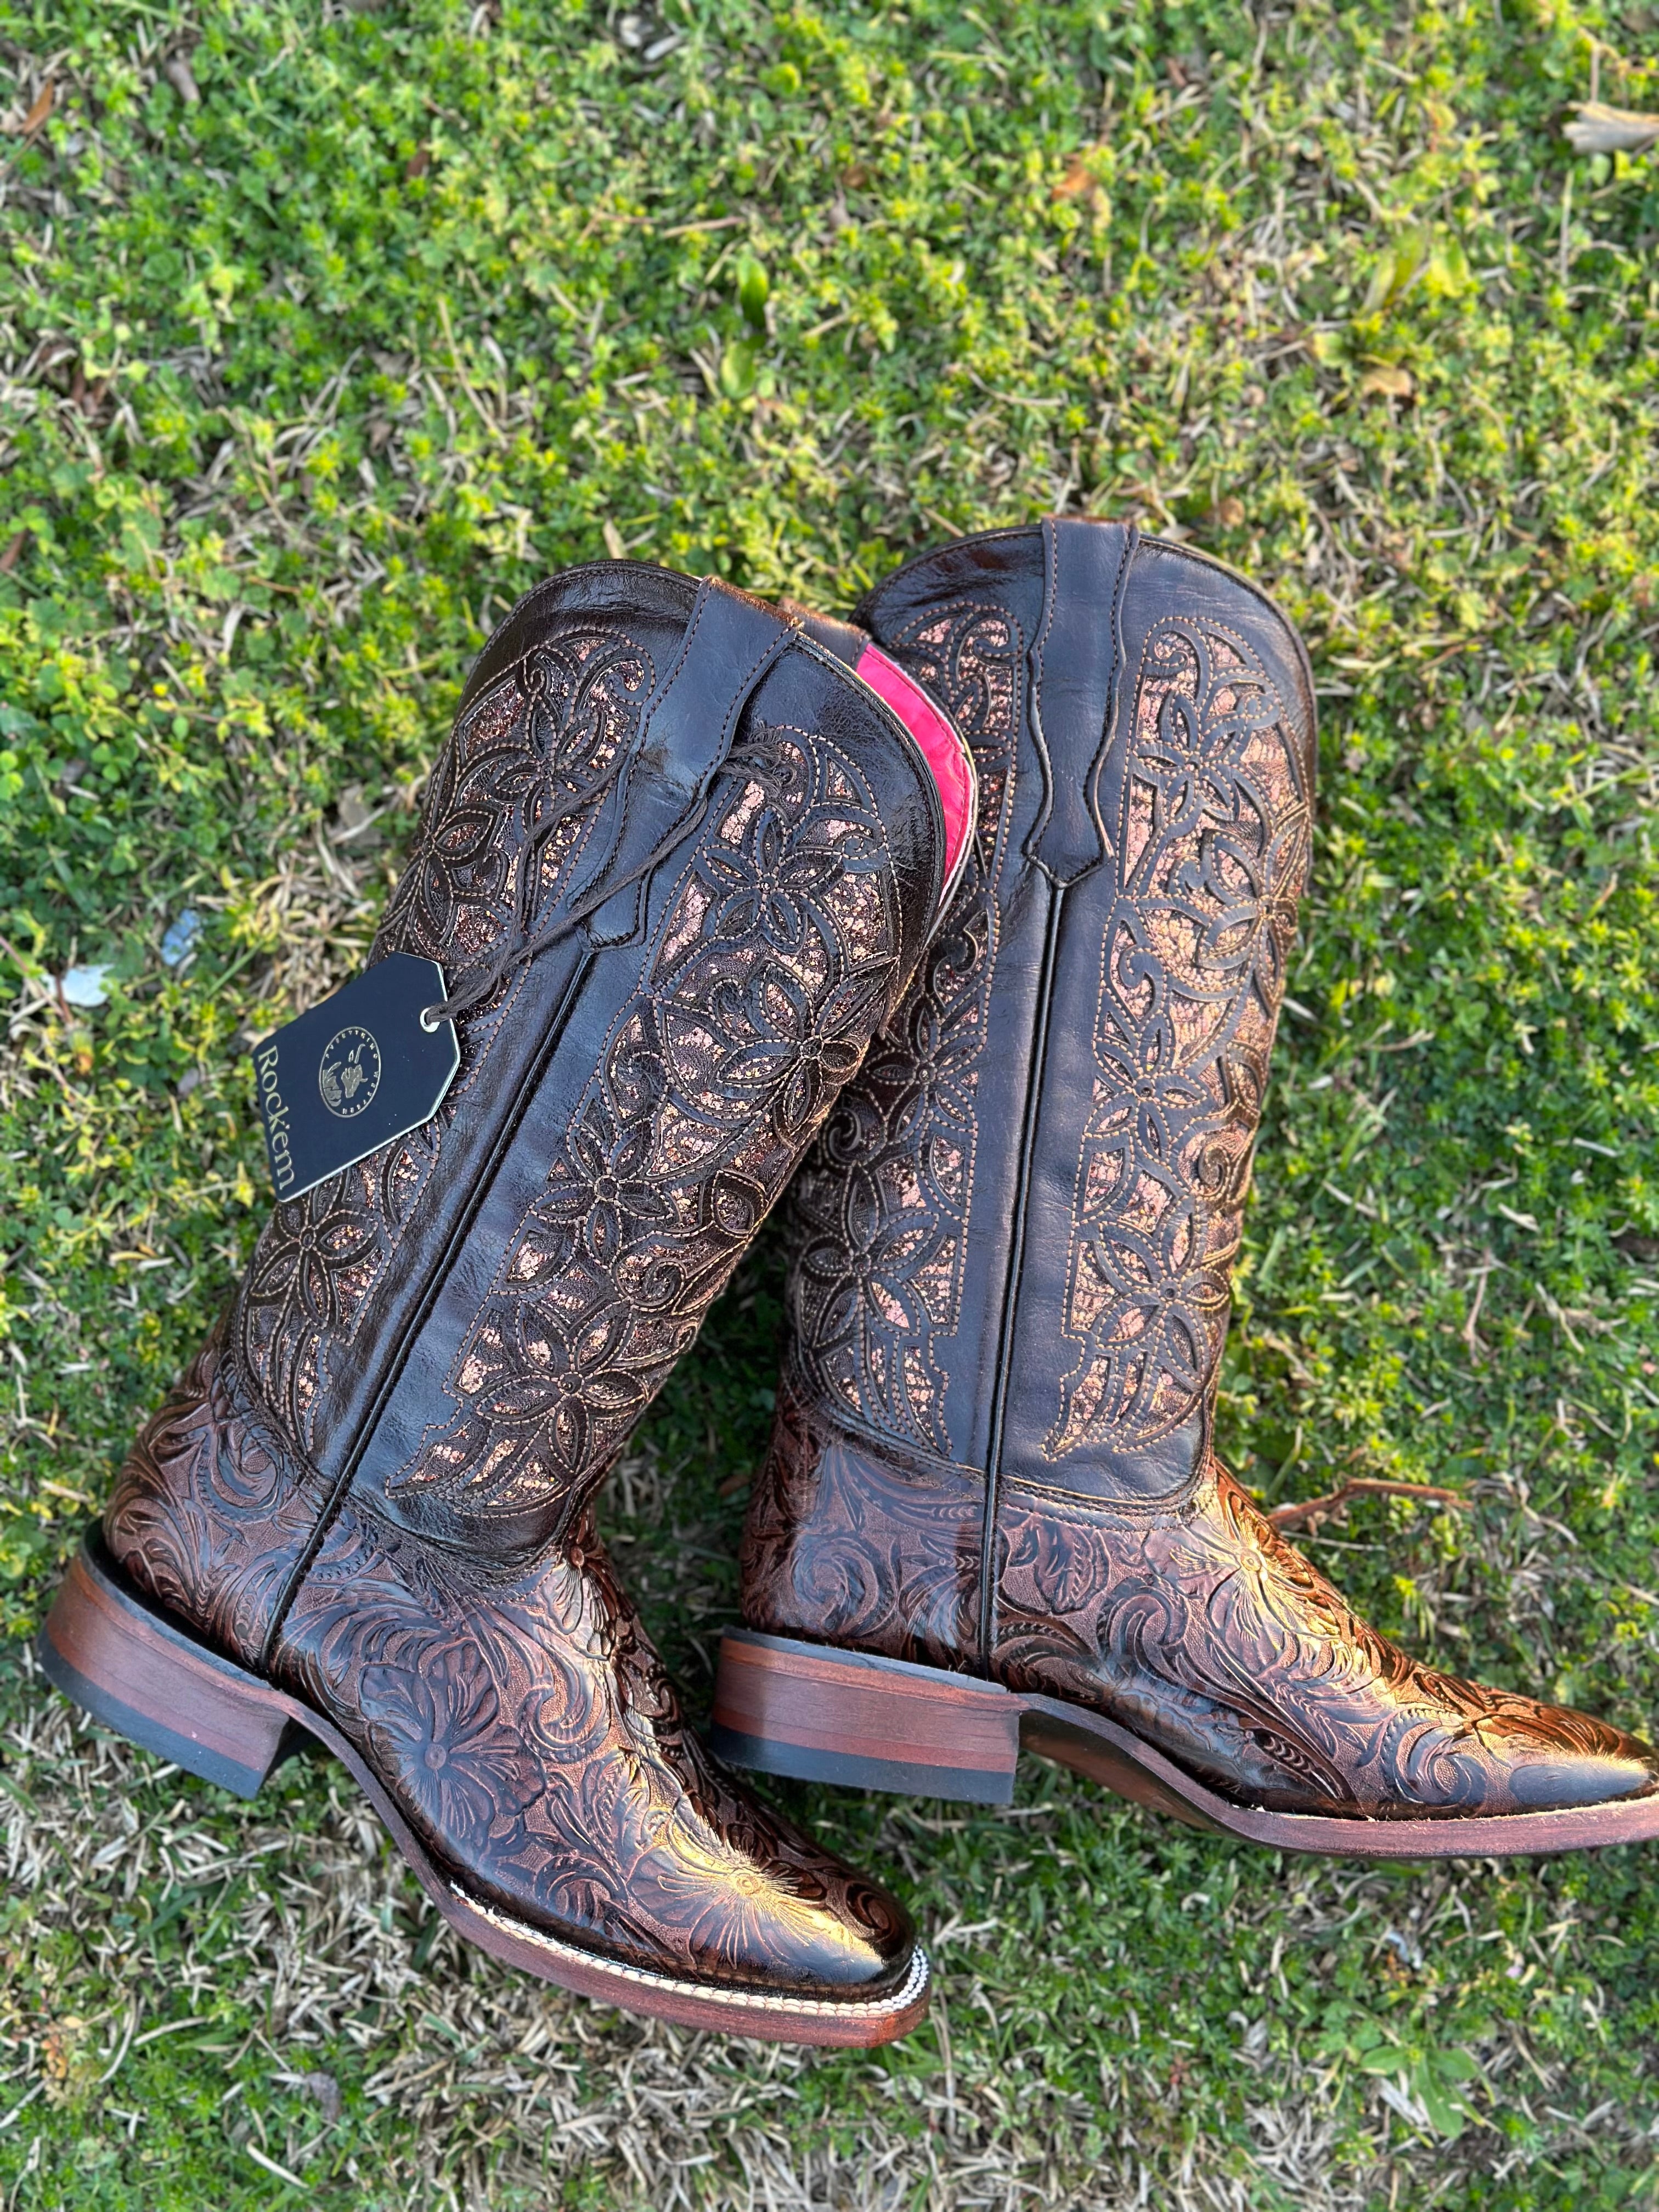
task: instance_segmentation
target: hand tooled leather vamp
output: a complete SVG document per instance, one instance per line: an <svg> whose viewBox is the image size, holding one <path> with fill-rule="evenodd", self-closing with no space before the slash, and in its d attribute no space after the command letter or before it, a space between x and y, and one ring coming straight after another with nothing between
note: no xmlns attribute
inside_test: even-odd
<svg viewBox="0 0 1659 2212"><path fill-rule="evenodd" d="M326 1499L326 1486L314 1471L297 1463L276 1433L256 1416L227 1360L222 1319L163 1403L142 1428L118 1475L106 1521L112 1549L134 1566L142 1589L187 1619L215 1646L243 1663L257 1663L284 1589L305 1554Z"/></svg>
<svg viewBox="0 0 1659 2212"><path fill-rule="evenodd" d="M1646 1745L1584 1715L1455 1678L1420 1664L1355 1615L1328 1582L1277 1533L1229 1474L1215 1461L1175 1509L1109 1505L1012 1485L999 1522L997 1643L984 1674L1017 1691L1054 1695L1113 1717L1237 1802L1276 1810L1378 1820L1497 1814L1603 1802L1659 1787L1659 1764ZM746 1619L753 1627L936 1667L963 1668L976 1643L984 1480L970 1471L876 1453L865 1440L819 1425L786 1387L770 1451L752 1498L742 1559Z"/></svg>
<svg viewBox="0 0 1659 2212"><path fill-rule="evenodd" d="M702 1749L588 1520L561 1550L523 1569L480 1577L472 1563L347 1511L341 1515L287 1620L274 1674L331 1717L362 1752L416 1832L467 1889L529 1923L635 1966L750 1987L822 1990L869 1999L896 1985L908 1968L915 1936L898 1905L731 1784Z"/></svg>
<svg viewBox="0 0 1659 2212"><path fill-rule="evenodd" d="M740 1557L744 1616L750 1627L785 1636L805 1636L894 1658L949 1668L964 1665L977 1640L985 1492L983 1479L965 1471L905 1461L816 1421L786 1375L769 1451L752 1490Z"/></svg>
<svg viewBox="0 0 1659 2212"><path fill-rule="evenodd" d="M993 1673L1012 1687L1058 1694L1109 1714L1236 1799L1272 1809L1390 1819L1509 1814L1597 1803L1659 1788L1659 1767L1647 1747L1588 1716L1445 1675L1415 1661L1355 1615L1328 1582L1272 1528L1231 1476L1213 1460L1192 1498L1174 1512L1112 1508L1011 1488L1000 1522L1000 1629Z"/></svg>

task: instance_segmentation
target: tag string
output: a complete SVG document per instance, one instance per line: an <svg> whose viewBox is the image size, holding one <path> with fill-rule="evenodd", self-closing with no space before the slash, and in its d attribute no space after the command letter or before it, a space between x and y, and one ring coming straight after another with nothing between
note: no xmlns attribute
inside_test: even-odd
<svg viewBox="0 0 1659 2212"><path fill-rule="evenodd" d="M543 930L505 945L489 961L441 1001L420 1010L421 1026L429 1033L443 1020L453 1021L487 998L516 966L524 963L568 936L621 891L650 873L678 841L702 824L711 801L706 793L690 815L676 821L637 864L613 879L600 884Z"/></svg>

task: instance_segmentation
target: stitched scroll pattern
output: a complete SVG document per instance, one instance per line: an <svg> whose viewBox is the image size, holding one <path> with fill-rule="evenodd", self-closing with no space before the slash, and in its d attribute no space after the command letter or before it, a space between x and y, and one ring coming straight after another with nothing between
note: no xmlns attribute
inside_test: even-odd
<svg viewBox="0 0 1659 2212"><path fill-rule="evenodd" d="M790 1287L796 1346L819 1392L873 1428L948 1457L951 1447L943 1417L944 1381L932 1346L958 1325L977 1133L976 1096L997 939L996 889L1022 700L1024 640L1005 610L965 602L915 621L890 641L902 662L945 708L974 749L981 792L974 846L949 913L911 989L836 1110L794 1192L798 1253Z"/></svg>
<svg viewBox="0 0 1659 2212"><path fill-rule="evenodd" d="M455 1408L387 1482L390 1495L423 1490L470 1512L519 1511L573 1498L609 1464L716 1296L888 1011L900 938L893 864L871 793L854 768L821 738L773 728L732 759L718 788L712 822L684 874L649 955L643 984L618 1015L544 1188L510 1247L446 1383Z"/></svg>
<svg viewBox="0 0 1659 2212"><path fill-rule="evenodd" d="M532 925L580 854L613 771L634 740L655 678L650 656L636 641L613 628L586 624L545 641L465 711L434 766L416 844L378 933L374 957L398 950L442 961L452 982L464 967L492 952L507 931ZM292 1437L309 1448L315 1407L329 1386L331 1352L351 1341L372 1291L404 1236L453 1123L493 1043L514 978L462 1021L463 1071L434 1120L271 1212L258 1243L233 1322L238 1365Z"/></svg>
<svg viewBox="0 0 1659 2212"><path fill-rule="evenodd" d="M1237 633L1200 617L1164 617L1147 637L1137 677L1124 791L1116 829L1118 886L1103 935L1093 1096L1081 1146L1064 1332L1079 1348L1043 1451L1051 1462L1086 1446L1145 1444L1176 1429L1204 1401L1220 1357L1252 1151L1310 843L1311 801L1285 708L1256 652Z"/></svg>

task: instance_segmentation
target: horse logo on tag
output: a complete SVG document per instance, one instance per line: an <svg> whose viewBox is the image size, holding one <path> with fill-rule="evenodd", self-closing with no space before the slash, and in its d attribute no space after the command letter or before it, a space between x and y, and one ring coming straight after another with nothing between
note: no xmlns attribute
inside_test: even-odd
<svg viewBox="0 0 1659 2212"><path fill-rule="evenodd" d="M356 1024L343 1028L331 1038L322 1054L318 1085L325 1104L331 1113L343 1119L353 1118L368 1108L378 1091L381 1075L381 1056L377 1042L369 1030Z"/></svg>

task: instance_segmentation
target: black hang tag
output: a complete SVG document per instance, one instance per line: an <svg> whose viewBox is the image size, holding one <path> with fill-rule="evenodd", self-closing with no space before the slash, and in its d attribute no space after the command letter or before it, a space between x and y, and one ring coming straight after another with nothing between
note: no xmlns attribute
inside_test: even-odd
<svg viewBox="0 0 1659 2212"><path fill-rule="evenodd" d="M396 952L381 960L312 1009L255 1046L252 1057L272 1177L278 1200L289 1200L429 1120L441 1103L460 1063L454 1024L445 1018L427 1028L422 1017L447 997L443 972L438 963Z"/></svg>

